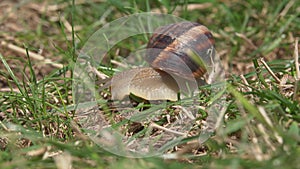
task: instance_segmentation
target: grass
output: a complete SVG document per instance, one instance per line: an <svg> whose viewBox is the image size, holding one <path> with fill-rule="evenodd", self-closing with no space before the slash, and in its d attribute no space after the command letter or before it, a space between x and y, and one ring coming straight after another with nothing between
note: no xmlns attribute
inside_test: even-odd
<svg viewBox="0 0 300 169"><path fill-rule="evenodd" d="M181 168L299 168L300 140L300 100L299 81L300 77L297 67L296 41L300 34L300 3L296 1L281 1L276 3L269 1L234 2L218 1L184 1L175 3L167 0L161 1L121 1L117 0L105 2L95 0L75 1L75 7L70 1L60 1L50 2L32 1L22 4L13 4L6 0L0 3L0 8L11 9L10 14L0 18L3 28L0 32L1 47L0 52L0 124L0 168L65 168L71 164L73 168ZM216 39L216 47L223 62L227 82L225 95L228 105L223 119L224 123L216 129L214 135L201 145L185 144L172 149L178 155L176 159L164 159L157 157L136 159L117 156L106 151L88 138L76 119L75 108L72 96L72 71L78 52L91 34L106 23L126 15L144 11L155 11L174 14L188 20L204 24L212 31ZM133 37L130 43L120 43L113 51L121 51L110 56L117 59L142 46L141 37ZM107 104L106 114L113 119L117 117L112 113L106 94L99 100L100 104ZM33 59L32 52L63 65L44 64L42 60ZM103 72L110 76L114 73L113 65L102 65ZM182 141L191 143L198 137L197 133L193 137ZM164 125L167 113L156 123ZM176 116L176 111L170 107L165 111ZM213 96L204 95L201 101L206 102ZM22 13L23 18L15 19L16 13ZM200 108L199 112L205 117L205 110ZM20 47L24 53L17 50L12 45ZM147 104L136 106L142 110ZM47 7L48 11L41 10L43 6ZM118 125L122 124L117 121L113 121ZM201 127L195 123L195 128ZM153 109L162 109L158 106Z"/></svg>

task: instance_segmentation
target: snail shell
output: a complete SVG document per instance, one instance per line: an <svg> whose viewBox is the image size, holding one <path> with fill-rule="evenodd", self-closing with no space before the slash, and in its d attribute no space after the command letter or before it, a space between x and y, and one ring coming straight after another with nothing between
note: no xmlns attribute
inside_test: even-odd
<svg viewBox="0 0 300 169"><path fill-rule="evenodd" d="M178 100L178 94L180 90L178 86L178 81L188 81L203 78L204 74L208 72L210 68L213 64L215 53L213 36L207 28L201 24L190 22L181 22L164 26L157 29L151 37L147 46L147 50L145 60L149 63L151 67L143 68L135 68L115 75L112 79L111 83L112 99L122 99L131 93L147 100L169 100L174 101ZM196 88L199 86L192 86L187 90Z"/></svg>
<svg viewBox="0 0 300 169"><path fill-rule="evenodd" d="M212 35L210 31L204 26L200 24L192 22L180 22L164 26L156 30L152 37L151 37L147 46L148 49L155 49L153 50L148 50L147 54L145 58L150 65L154 68L173 74L190 79L201 78L207 71L207 67L211 66L213 60L215 55L214 44L214 40Z"/></svg>

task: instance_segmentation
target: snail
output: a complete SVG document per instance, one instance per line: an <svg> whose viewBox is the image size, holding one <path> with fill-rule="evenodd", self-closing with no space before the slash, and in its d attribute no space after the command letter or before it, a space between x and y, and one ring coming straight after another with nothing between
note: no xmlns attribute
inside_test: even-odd
<svg viewBox="0 0 300 169"><path fill-rule="evenodd" d="M147 100L167 100L174 101L178 100L178 93L182 91L182 89L186 91L195 90L203 79L205 80L205 74L209 74L214 63L215 56L214 39L210 31L204 26L198 23L190 22L183 22L175 23L160 27L155 30L147 45L147 50L145 60L149 63L150 67L144 67L134 68L114 75L111 81L111 92L113 100L120 100L130 94L134 95ZM196 81L196 85L192 82ZM186 86L187 83L190 86Z"/></svg>

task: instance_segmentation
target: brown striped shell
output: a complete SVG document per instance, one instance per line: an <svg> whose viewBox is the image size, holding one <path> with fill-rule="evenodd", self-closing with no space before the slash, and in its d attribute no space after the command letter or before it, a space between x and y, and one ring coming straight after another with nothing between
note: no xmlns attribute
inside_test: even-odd
<svg viewBox="0 0 300 169"><path fill-rule="evenodd" d="M148 51L146 55L146 60L153 68L161 70L188 79L197 78L201 78L207 71L207 67L209 67L214 59L215 52L214 45L214 39L210 31L204 26L200 24L192 22L181 22L164 26L157 29L151 37L147 46Z"/></svg>

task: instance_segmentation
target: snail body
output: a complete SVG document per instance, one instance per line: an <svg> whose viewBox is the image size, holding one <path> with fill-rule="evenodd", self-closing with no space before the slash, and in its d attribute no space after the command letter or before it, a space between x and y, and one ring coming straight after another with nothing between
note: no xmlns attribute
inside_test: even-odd
<svg viewBox="0 0 300 169"><path fill-rule="evenodd" d="M214 40L210 31L204 26L200 24L191 22L181 22L164 26L157 29L151 37L147 45L147 50L145 60L149 63L150 67L142 68L137 68L122 72L114 76L111 83L112 99L122 99L131 93L147 100L169 100L174 101L178 100L178 94L181 90L180 83L185 85L185 83L193 85L183 90L193 90L199 86L189 82L202 80L205 74L210 71L215 57Z"/></svg>

